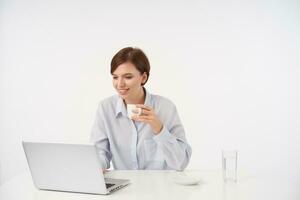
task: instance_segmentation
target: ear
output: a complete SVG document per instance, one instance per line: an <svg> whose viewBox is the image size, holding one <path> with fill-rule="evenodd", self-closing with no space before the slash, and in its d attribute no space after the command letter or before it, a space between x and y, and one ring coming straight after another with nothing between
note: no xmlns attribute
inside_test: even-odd
<svg viewBox="0 0 300 200"><path fill-rule="evenodd" d="M146 72L144 72L142 76L142 84L146 84L144 83L146 82L148 77Z"/></svg>

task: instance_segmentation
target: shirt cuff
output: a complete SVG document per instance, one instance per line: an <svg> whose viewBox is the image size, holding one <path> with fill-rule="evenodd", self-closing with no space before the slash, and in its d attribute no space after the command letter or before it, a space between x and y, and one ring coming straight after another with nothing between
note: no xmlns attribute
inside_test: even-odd
<svg viewBox="0 0 300 200"><path fill-rule="evenodd" d="M176 142L176 139L165 127L164 125L163 128L159 134L154 136L153 138L156 142L160 142L164 143L165 142L169 142L173 143Z"/></svg>

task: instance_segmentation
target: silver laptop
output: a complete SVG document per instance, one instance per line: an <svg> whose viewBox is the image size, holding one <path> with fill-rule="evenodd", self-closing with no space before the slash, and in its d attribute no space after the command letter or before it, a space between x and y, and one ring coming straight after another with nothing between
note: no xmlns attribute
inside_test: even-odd
<svg viewBox="0 0 300 200"><path fill-rule="evenodd" d="M129 184L129 180L113 179L104 178L104 177L97 154L95 145L48 143L26 142L22 142L34 184L38 189L47 190L61 191L85 193L96 194L108 194Z"/></svg>

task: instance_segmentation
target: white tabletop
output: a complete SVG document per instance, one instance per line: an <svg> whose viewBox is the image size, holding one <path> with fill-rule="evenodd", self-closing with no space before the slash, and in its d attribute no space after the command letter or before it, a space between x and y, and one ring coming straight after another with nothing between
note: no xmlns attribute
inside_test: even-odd
<svg viewBox="0 0 300 200"><path fill-rule="evenodd" d="M239 175L237 183L230 183L224 184L221 175L221 171L217 170L190 170L183 172L187 175L198 178L202 181L197 185L189 186L179 185L173 182L173 177L182 172L170 171L111 171L106 174L107 177L130 179L131 184L109 195L94 195L75 193L47 191L38 190L34 186L31 177L29 173L24 173L17 176L0 187L0 199L3 200L51 200L69 200L120 199L124 200L128 199L133 200L135 199L142 200L177 199L186 200L191 199L230 200L254 200L260 199L264 200L268 199L277 200L287 199L291 200L295 199L300 200L300 195L299 188L288 180L275 178L271 176L261 176Z"/></svg>

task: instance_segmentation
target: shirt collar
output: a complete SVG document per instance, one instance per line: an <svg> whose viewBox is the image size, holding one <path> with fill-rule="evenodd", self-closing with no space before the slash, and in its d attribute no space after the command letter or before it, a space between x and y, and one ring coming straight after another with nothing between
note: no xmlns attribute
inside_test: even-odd
<svg viewBox="0 0 300 200"><path fill-rule="evenodd" d="M118 95L118 99L116 105L116 111L115 116L117 117L121 114L124 116L126 116L127 111L126 110L125 105L122 98L119 96Z"/></svg>
<svg viewBox="0 0 300 200"><path fill-rule="evenodd" d="M116 105L116 111L115 116L118 117L121 113L124 117L125 116L127 115L127 111L123 100L119 95L118 98ZM143 88L146 94L145 101L145 103L143 104L150 106L150 93L144 88Z"/></svg>
<svg viewBox="0 0 300 200"><path fill-rule="evenodd" d="M151 106L150 103L150 94L144 87L144 90L146 94L144 105Z"/></svg>

